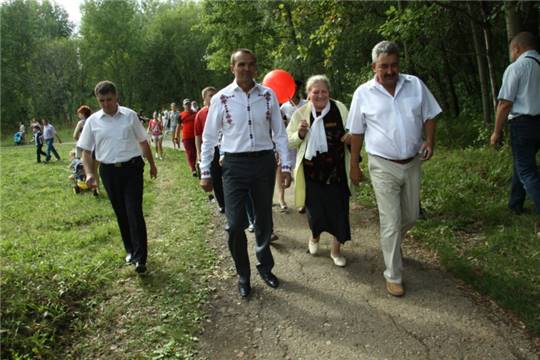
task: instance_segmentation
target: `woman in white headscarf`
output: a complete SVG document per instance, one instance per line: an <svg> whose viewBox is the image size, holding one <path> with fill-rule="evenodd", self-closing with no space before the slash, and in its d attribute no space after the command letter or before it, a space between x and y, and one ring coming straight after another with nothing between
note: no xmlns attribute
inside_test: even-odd
<svg viewBox="0 0 540 360"><path fill-rule="evenodd" d="M336 266L346 266L346 260L341 251L341 245L351 239L349 212L350 185L348 176L350 153L348 145L349 137L345 128L348 112L346 106L340 102L330 98L330 83L327 77L323 75L314 75L307 80L306 91L309 102L295 112L287 128L289 147L298 149L297 154L295 172L295 201L297 207L306 207L311 236L308 243L309 252L313 255L317 254L319 245L320 234L325 231L329 233L334 237L331 247L330 256Z"/></svg>

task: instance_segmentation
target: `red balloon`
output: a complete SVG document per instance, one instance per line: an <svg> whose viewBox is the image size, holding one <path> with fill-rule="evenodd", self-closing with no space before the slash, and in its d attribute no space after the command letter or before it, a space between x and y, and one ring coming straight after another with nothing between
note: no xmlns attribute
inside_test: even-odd
<svg viewBox="0 0 540 360"><path fill-rule="evenodd" d="M280 69L276 69L271 71L265 75L262 84L272 89L275 93L280 104L284 103L288 101L294 96L296 89L296 84L294 79L291 74L286 71Z"/></svg>

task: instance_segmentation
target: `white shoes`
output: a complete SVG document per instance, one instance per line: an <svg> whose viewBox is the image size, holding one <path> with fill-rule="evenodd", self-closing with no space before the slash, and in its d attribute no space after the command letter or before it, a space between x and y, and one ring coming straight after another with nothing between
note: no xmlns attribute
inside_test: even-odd
<svg viewBox="0 0 540 360"><path fill-rule="evenodd" d="M314 242L310 239L309 238L308 245L308 249L310 254L312 255L316 255L318 252L319 247L319 243L318 242Z"/></svg>
<svg viewBox="0 0 540 360"><path fill-rule="evenodd" d="M334 257L331 253L330 256L336 266L341 267L342 267L346 266L346 259L345 257L341 255L337 256Z"/></svg>

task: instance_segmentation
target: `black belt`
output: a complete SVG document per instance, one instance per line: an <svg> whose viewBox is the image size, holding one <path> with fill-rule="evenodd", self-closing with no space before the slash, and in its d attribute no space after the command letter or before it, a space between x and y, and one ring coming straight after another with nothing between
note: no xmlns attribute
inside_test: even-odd
<svg viewBox="0 0 540 360"><path fill-rule="evenodd" d="M127 161L123 162L114 163L106 164L107 163L102 163L103 166L113 167L118 168L131 167L142 162L142 160L141 156L136 156L138 157L134 157Z"/></svg>
<svg viewBox="0 0 540 360"><path fill-rule="evenodd" d="M406 159L400 160L390 159L382 157L380 158L382 158L389 161L400 164L406 164L410 162L416 158L414 157L413 157Z"/></svg>
<svg viewBox="0 0 540 360"><path fill-rule="evenodd" d="M236 157L255 158L260 157L272 154L275 152L272 150L261 150L263 151L247 152L243 152L233 153L225 152L225 156L230 157Z"/></svg>
<svg viewBox="0 0 540 360"><path fill-rule="evenodd" d="M529 120L534 121L540 121L540 114L538 115L520 115L515 117L510 120L510 122L514 122L529 121Z"/></svg>

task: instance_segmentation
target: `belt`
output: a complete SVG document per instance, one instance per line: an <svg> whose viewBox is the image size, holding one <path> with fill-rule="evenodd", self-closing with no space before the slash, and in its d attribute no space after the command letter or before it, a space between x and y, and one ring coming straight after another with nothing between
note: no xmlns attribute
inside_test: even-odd
<svg viewBox="0 0 540 360"><path fill-rule="evenodd" d="M225 156L230 157L252 158L256 158L272 154L275 152L272 150L261 150L263 151L247 152L243 152L233 153L225 152Z"/></svg>
<svg viewBox="0 0 540 360"><path fill-rule="evenodd" d="M511 124L513 122L527 121L529 120L540 121L540 114L538 115L520 115L515 117L510 120Z"/></svg>
<svg viewBox="0 0 540 360"><path fill-rule="evenodd" d="M142 160L143 159L139 156L135 157L134 157L129 160L124 162L110 163L111 164L102 163L102 165L112 167L118 168L131 167L141 162Z"/></svg>
<svg viewBox="0 0 540 360"><path fill-rule="evenodd" d="M380 158L382 158L389 161L400 164L406 164L410 162L415 159L415 157L407 158L409 159L398 160L390 159L382 157Z"/></svg>

